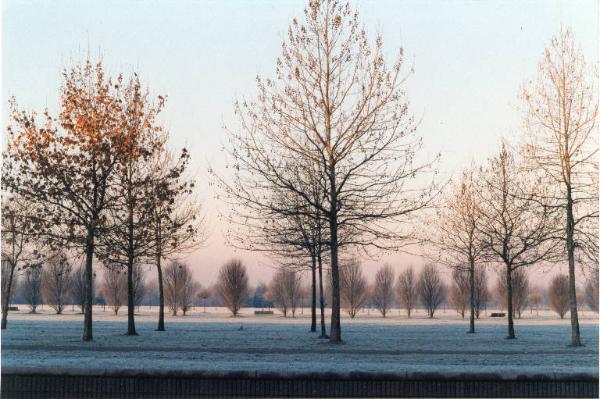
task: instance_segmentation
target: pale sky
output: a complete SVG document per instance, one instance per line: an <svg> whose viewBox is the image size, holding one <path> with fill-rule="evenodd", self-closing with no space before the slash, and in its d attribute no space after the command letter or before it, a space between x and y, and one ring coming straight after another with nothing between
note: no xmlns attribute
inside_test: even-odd
<svg viewBox="0 0 600 399"><path fill-rule="evenodd" d="M40 111L46 106L56 111L62 69L83 58L88 50L95 56L101 53L108 71L128 73L135 69L153 93L169 96L160 122L170 130L174 150L185 145L191 151L193 172L196 177L208 222L210 236L205 246L186 257L200 282L206 286L214 281L219 267L232 256L246 260L252 282L269 280L271 273L266 260L252 254L236 251L224 245L223 228L215 220L219 205L208 185L208 165L221 171L225 158L221 148L226 136L221 125L235 121L232 103L236 97L252 97L256 94L255 75L271 76L289 23L294 16L301 18L306 1L227 0L215 1L29 1L4 0L2 4L2 99L3 125L6 126L7 98L14 95L21 106ZM598 64L598 1L583 1L381 1L353 1L372 38L377 31L383 34L385 51L393 57L402 45L415 70L406 87L413 113L422 120L417 132L424 137L424 155L442 153L441 170L445 176L456 174L473 160L481 163L496 150L501 136L516 140L520 134L519 89L524 80L533 76L545 45L562 24L572 28L588 62ZM398 271L411 262L419 265L423 260L398 254L381 259L364 261L366 274L372 276L377 266L388 260Z"/></svg>

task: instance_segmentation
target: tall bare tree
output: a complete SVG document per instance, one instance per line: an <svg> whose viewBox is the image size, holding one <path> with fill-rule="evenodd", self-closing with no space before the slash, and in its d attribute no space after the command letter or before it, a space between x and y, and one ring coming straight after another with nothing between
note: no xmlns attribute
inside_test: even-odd
<svg viewBox="0 0 600 399"><path fill-rule="evenodd" d="M434 317L435 312L446 298L447 290L436 268L433 264L426 264L423 268L419 276L418 286L418 290L421 303L425 308L430 319Z"/></svg>
<svg viewBox="0 0 600 399"><path fill-rule="evenodd" d="M587 66L583 54L576 44L572 29L561 28L560 32L553 37L544 51L543 59L539 62L537 76L525 83L522 95L525 111L525 125L528 135L527 156L536 168L544 172L548 185L553 189L547 194L563 212L563 229L558 237L565 251L568 265L571 325L571 346L581 346L577 306L575 273L576 249L581 229L589 219L598 219L598 186L597 171L598 135L596 130L599 107L597 93L597 73Z"/></svg>
<svg viewBox="0 0 600 399"><path fill-rule="evenodd" d="M445 194L444 206L437 211L437 238L434 240L439 249L442 260L449 266L459 272L463 271L467 273L468 286L459 288L466 289L470 309L469 328L468 333L475 333L476 303L476 291L475 279L477 263L481 261L484 256L484 252L480 236L481 212L476 193L478 189L477 174L473 167L464 171L460 181L455 184L448 186L448 190ZM450 293L453 300L460 302L462 307L464 291L456 291L455 287L451 287Z"/></svg>
<svg viewBox="0 0 600 399"><path fill-rule="evenodd" d="M351 259L341 263L340 268L340 292L342 304L351 318L354 318L367 301L369 294L369 289L367 281L362 272L362 264L355 258Z"/></svg>
<svg viewBox="0 0 600 399"><path fill-rule="evenodd" d="M273 303L282 313L284 317L287 317L288 309L288 303L285 290L284 283L284 273L287 271L284 269L279 269L274 275L269 283L269 285L267 294L269 298Z"/></svg>
<svg viewBox="0 0 600 399"><path fill-rule="evenodd" d="M586 302L592 311L598 312L599 308L599 286L598 271L597 271L589 277L586 283L585 288L585 294Z"/></svg>
<svg viewBox="0 0 600 399"><path fill-rule="evenodd" d="M568 276L561 274L554 277L551 282L548 292L549 302L551 307L559 316L562 320L569 309L569 283Z"/></svg>
<svg viewBox="0 0 600 399"><path fill-rule="evenodd" d="M100 294L106 304L112 307L114 314L117 315L119 310L127 300L127 278L126 274L118 264L114 266L108 266L104 271L103 276L103 280L100 286Z"/></svg>
<svg viewBox="0 0 600 399"><path fill-rule="evenodd" d="M301 274L297 271L284 266L277 271L270 282L269 291L269 297L282 312L286 318L289 310L294 318L295 316L296 310L302 298Z"/></svg>
<svg viewBox="0 0 600 399"><path fill-rule="evenodd" d="M72 272L70 283L70 293L71 299L80 307L82 314L84 311L85 302L86 294L86 274L85 265L81 265ZM92 292L93 298L95 295L95 278L96 274L94 272L92 283Z"/></svg>
<svg viewBox="0 0 600 399"><path fill-rule="evenodd" d="M271 208L275 214L295 213L308 215L317 210L327 222L332 282L330 342L341 342L340 307L339 252L342 247L359 247L364 249L385 248L397 249L412 242L408 223L416 212L430 205L436 187L426 182L422 187L423 174L431 171L431 162L418 163L415 156L421 147L421 140L416 134L416 124L409 112L403 86L410 71L403 70L403 53L401 49L396 62L389 68L383 56L383 40L379 35L371 45L356 13L350 6L332 0L310 1L306 8L304 21L293 20L278 60L274 79L258 79L258 95L255 101L240 101L234 106L240 122L239 130L230 130L232 181L220 180L226 196L235 207L271 207L270 199L273 191L292 192L310 206L295 210ZM316 171L327 199L319 204L303 188Z"/></svg>
<svg viewBox="0 0 600 399"><path fill-rule="evenodd" d="M490 160L488 165L482 172L478 201L482 210L482 222L480 228L483 245L490 260L501 263L504 269L508 319L508 339L514 339L513 273L518 269L551 258L555 249L550 240L554 233L556 225L556 213L554 209L539 201L537 196L543 195L543 187L539 187L533 174L526 172L503 141L498 155Z"/></svg>
<svg viewBox="0 0 600 399"><path fill-rule="evenodd" d="M43 272L42 265L41 263L29 266L22 274L23 276L23 280L20 286L20 291L27 304L29 305L31 313L36 313L37 306L42 303L42 278Z"/></svg>
<svg viewBox="0 0 600 399"><path fill-rule="evenodd" d="M200 284L192 278L187 281L183 288L182 297L181 295L182 300L182 304L181 308L183 316L185 316L189 310L193 307L196 299L201 288Z"/></svg>
<svg viewBox="0 0 600 399"><path fill-rule="evenodd" d="M415 308L418 301L417 283L417 278L411 265L410 267L399 274L396 286L396 295L400 305L406 309L407 317L410 318L412 310Z"/></svg>
<svg viewBox="0 0 600 399"><path fill-rule="evenodd" d="M35 112L20 111L15 100L11 100L11 115L13 123L8 129L8 143L5 155L9 161L5 163L10 169L4 184L12 191L16 191L41 207L39 215L47 216L44 234L56 243L73 247L85 253L86 277L86 295L83 332L83 341L92 341L92 268L98 234L106 218L105 212L114 199L109 191L117 164L128 157L129 144L131 132L123 127L123 78L119 75L114 79L106 75L101 61L94 63L88 58L83 63L64 70L60 98L60 110L57 118L45 111L40 122Z"/></svg>
<svg viewBox="0 0 600 399"><path fill-rule="evenodd" d="M124 86L121 102L123 108L121 128L127 132L126 151L129 156L121 158L116 164L113 182L111 188L114 201L109 210L105 232L100 238L100 245L97 252L99 259L107 259L112 265L121 264L127 274L127 335L137 335L135 324L135 305L134 268L136 264L153 253L152 205L154 198L149 194L151 187L151 181L154 177L150 160L160 151L165 144L166 137L161 127L156 124L156 119L164 104L164 97L160 96L153 100L148 90L143 88L137 73Z"/></svg>
<svg viewBox="0 0 600 399"><path fill-rule="evenodd" d="M292 317L295 317L296 311L298 306L302 300L303 292L301 274L294 270L287 270L285 274L284 283L285 292L289 306L289 308L292 313Z"/></svg>
<svg viewBox="0 0 600 399"><path fill-rule="evenodd" d="M198 288L197 297L202 300L203 310L206 314L206 300L212 296L212 292L210 288L209 287L205 287L199 286ZM261 290L264 288L265 292L267 288L261 286Z"/></svg>
<svg viewBox="0 0 600 399"><path fill-rule="evenodd" d="M16 288L16 273L38 263L39 257L37 251L31 248L32 240L35 234L35 230L39 228L39 224L33 216L35 212L30 201L18 193L10 194L3 191L2 200L2 224L1 247L2 277L2 312L1 329L7 329L8 310ZM2 181L3 189L9 179L10 168L7 164L6 157L4 161Z"/></svg>
<svg viewBox="0 0 600 399"><path fill-rule="evenodd" d="M304 198L291 191L277 190L265 196L263 203L243 207L233 206L227 220L236 227L228 231L227 237L230 245L252 251L268 252L276 257L279 263L300 271L309 269L311 273L311 332L316 332L317 317L316 313L317 301L317 284L319 284L319 293L321 308L321 338L327 337L324 319L323 283L323 257L327 247L327 241L325 225L327 223L319 209L306 202ZM310 195L314 202L320 204L325 201L324 180L318 169L304 161L303 165L307 171L313 170L306 177L306 181L302 183L301 191ZM302 160L290 160L290 163L301 164ZM304 259L308 259L310 263L308 267Z"/></svg>
<svg viewBox="0 0 600 399"><path fill-rule="evenodd" d="M177 315L178 311L184 307L184 303L189 298L187 290L193 279L191 269L187 264L177 261L171 261L164 270L164 291L165 301L173 316Z"/></svg>
<svg viewBox="0 0 600 399"><path fill-rule="evenodd" d="M70 293L71 277L72 266L65 253L60 252L53 253L48 258L42 279L43 283L42 290L45 303L54 309L57 314L61 314L68 302Z"/></svg>
<svg viewBox="0 0 600 399"><path fill-rule="evenodd" d="M10 264L6 261L2 259L1 266L1 277L0 275L1 287L2 298L3 304L8 303L10 304L13 300L19 285L18 274L14 274L12 280L10 279L11 273L11 268ZM8 313L8 306L7 311Z"/></svg>
<svg viewBox="0 0 600 399"><path fill-rule="evenodd" d="M221 299L231 312L235 318L238 314L240 309L244 301L248 295L248 278L246 268L242 263L241 260L234 259L229 261L221 267L218 280L217 287L218 292Z"/></svg>
<svg viewBox="0 0 600 399"><path fill-rule="evenodd" d="M530 307L531 312L532 314L534 307L536 311L536 315L539 315L539 309L542 304L543 304L544 300L543 294L541 288L539 287L532 287L529 293L527 298L527 302Z"/></svg>
<svg viewBox="0 0 600 399"><path fill-rule="evenodd" d="M165 331L164 315L165 301L165 292L162 261L171 257L177 256L200 246L206 238L204 219L201 214L201 207L194 195L195 180L189 178L186 174L189 165L190 153L184 148L176 159L171 152L165 150L157 152L153 158L151 171L152 177L146 186L148 190L147 194L150 201L148 205L151 214L150 221L152 232L152 253L148 261L154 263L157 269L157 278L159 298L159 310L157 331Z"/></svg>
<svg viewBox="0 0 600 399"><path fill-rule="evenodd" d="M385 318L389 310L393 304L394 294L394 281L395 279L394 272L390 265L385 265L376 272L375 280L371 289L371 301L383 316Z"/></svg>
<svg viewBox="0 0 600 399"><path fill-rule="evenodd" d="M486 269L482 266L475 267L475 277L474 279L475 287L474 291L475 295L475 317L480 319L481 310L487 303L490 299L490 292L488 286Z"/></svg>
<svg viewBox="0 0 600 399"><path fill-rule="evenodd" d="M470 301L471 284L470 283L469 273L463 271L459 269L454 269L452 275L452 279L448 294L448 301L460 315L464 318L466 309ZM474 309L472 313L475 313Z"/></svg>

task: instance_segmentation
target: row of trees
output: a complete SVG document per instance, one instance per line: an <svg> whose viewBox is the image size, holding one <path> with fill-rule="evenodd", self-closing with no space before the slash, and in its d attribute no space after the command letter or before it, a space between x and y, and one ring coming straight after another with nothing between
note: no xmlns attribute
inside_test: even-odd
<svg viewBox="0 0 600 399"><path fill-rule="evenodd" d="M341 286L342 306L353 319L363 307L376 308L384 318L397 303L405 310L408 318L419 305L426 310L429 317L433 318L435 312L444 302L451 306L464 318L469 302L468 273L455 269L449 284L442 282L437 268L430 264L424 267L418 276L411 266L399 274L397 280L391 267L386 265L378 270L373 285L369 286L359 263L355 258L341 264ZM276 272L268 286L260 284L251 291L248 285L246 269L240 260L232 260L222 267L217 285L211 289L204 288L194 280L189 265L176 261L170 262L164 269L165 303L174 317L181 311L184 316L193 305L214 295L236 316L243 305L254 307L270 307L274 305L286 316L290 313L294 317L299 306L303 306L307 291L303 285L301 273L292 269L281 269ZM69 303L78 306L83 313L85 294L85 271L83 266L73 270L72 264L64 254L56 253L45 267L38 265L26 268L18 285L22 297L34 314L39 304L47 304L60 315ZM551 281L546 296L539 287L531 287L527 274L522 268L513 273L513 286L512 297L514 317L520 318L523 310L529 305L532 312L546 302L562 319L569 309L568 280L567 275L558 275ZM111 307L116 316L122 306L127 303L127 275L120 269L106 268L103 273L98 290L94 289L96 281L94 276L93 287L96 299ZM134 268L134 305L140 307L153 289L146 278L146 267L136 264ZM493 298L488 288L485 269L479 267L476 272L476 319ZM581 304L585 303L594 311L598 312L598 283L596 274L588 280L578 300ZM506 294L506 280L500 277L496 286L497 303L502 310L507 307ZM2 269L4 282L11 269L5 264Z"/></svg>
<svg viewBox="0 0 600 399"><path fill-rule="evenodd" d="M569 30L561 30L546 49L536 78L525 83L522 95L525 134L517 152L504 143L497 156L484 165L471 167L443 193L436 179L438 157L426 159L405 92L405 82L414 70L405 66L403 49L392 64L385 60L381 35L370 41L353 7L334 0L311 0L305 9L303 22L293 18L272 79L257 78L257 97L234 103L239 124L228 128L228 176L210 171L218 187L221 201L231 205L222 216L229 222L228 239L233 246L270 253L288 269L311 271L311 331L317 331L317 296L321 306L321 336L325 338L324 291L327 284L331 291L330 342L341 342L342 272L341 253L369 254L387 250L399 251L423 241L438 246L437 263L468 273L470 308L470 332L475 333L476 267L483 262L499 264L505 272L509 338L514 338L513 313L513 275L517 270L542 261L568 262L572 345L581 345L578 324L575 273L575 263L597 265L598 176L595 132L598 109L595 80ZM183 177L190 157L184 149L177 159L166 149L167 135L156 121L166 99L144 90L137 75L107 77L101 63L87 61L64 72L58 117L45 111L40 121L35 113L19 110L14 100L2 181L10 196L5 196L3 258L14 270L31 264L42 253L24 245L41 232L45 243L85 254L84 340L92 340L92 267L95 257L110 267L120 267L127 273L128 333L134 335L134 264L147 262L156 266L161 300L158 329L164 331L163 260L198 244L202 237L201 221L192 194L193 182ZM248 282L241 265L230 265L220 278L219 294L236 315ZM437 206L439 225L424 238L418 218ZM4 300L2 327L6 326L8 300ZM323 273L328 270L329 282L324 286Z"/></svg>
<svg viewBox="0 0 600 399"><path fill-rule="evenodd" d="M34 264L24 270L20 286L21 294L33 313L35 313L38 306L44 302L55 310L57 314L61 314L66 305L70 303L76 303L83 308L82 301L83 297L81 288L83 271L81 267L74 271L71 264L63 253L53 253L49 258L45 268L42 268L42 264ZM7 261L2 263L2 297L11 300L17 290L17 279L15 275L10 282L11 268Z"/></svg>
<svg viewBox="0 0 600 399"><path fill-rule="evenodd" d="M446 265L469 273L470 303L470 333L475 332L475 277L477 265L485 262L499 265L504 270L505 278L504 288L508 313L508 338L515 338L513 318L515 304L513 292L522 279L521 269L543 262L554 263L565 261L568 265L568 291L572 330L571 345L581 346L577 309L575 262L579 262L582 270L595 273L598 267L598 166L596 160L598 144L595 132L598 112L594 74L589 72L581 51L577 48L571 30L562 30L551 41L540 64L537 77L526 82L523 87L524 129L523 142L516 151L504 141L497 154L481 166L473 165L465 170L460 179L449 186L443 199L444 205L437 213L438 238L433 240L439 249L439 257Z"/></svg>
<svg viewBox="0 0 600 399"><path fill-rule="evenodd" d="M83 63L64 70L59 113L55 117L46 109L40 117L34 112L19 109L15 99L11 100L11 124L8 128L6 151L3 160L2 187L3 191L2 258L10 267L9 286L16 271L47 263L45 254L56 248L67 251L74 257L84 256L83 301L84 317L83 340L92 340L93 263L99 260L107 269L122 271L127 277L128 334L136 335L134 316L135 298L135 269L137 264L150 264L156 267L160 295L159 330L164 330L164 291L161 261L197 246L203 239L203 225L199 207L193 195L194 181L185 176L189 161L189 153L184 149L175 157L167 148L168 134L156 121L166 102L163 96L154 97L145 89L136 73L127 78L120 74L113 77L107 75L101 61L94 63L88 58ZM2 302L2 329L6 327L9 300L6 296Z"/></svg>
<svg viewBox="0 0 600 399"><path fill-rule="evenodd" d="M62 253L57 253L42 266L41 264L28 267L22 273L20 280L15 278L12 285L11 300L19 289L21 298L29 306L31 313L36 313L37 307L42 304L50 306L57 314L61 314L68 304L76 305L83 313L85 298L85 270L83 266L74 269L71 261ZM180 311L184 314L200 299L206 298L211 295L198 283L194 280L189 265L176 261L172 261L164 269L164 297L166 306L174 317ZM119 268L105 268L98 284L95 273L92 285L93 295L97 303L102 303L112 308L113 312L117 315L121 307L127 304L128 298L127 273ZM136 263L133 268L133 288L134 306L139 307L144 303L151 291L157 290L147 279L147 266ZM3 278L7 279L11 269L6 264L3 268ZM3 294L7 287L3 285Z"/></svg>
<svg viewBox="0 0 600 399"><path fill-rule="evenodd" d="M258 96L234 103L239 125L229 128L229 177L212 172L220 189L219 196L232 206L223 216L230 222L229 239L234 246L271 253L276 257L309 260L296 262L282 261L285 268L309 264L312 286L312 331L316 331L317 285L322 306L322 262L329 263L332 307L330 341L341 342L342 273L340 251L400 250L418 242L433 244L440 250L436 262L467 273L470 308L470 332L475 333L476 296L476 271L481 262L497 264L505 271L509 339L515 337L513 321L513 274L519 269L544 261L559 262L562 258L568 263L572 345L580 345L575 288L575 262L597 264L598 201L595 128L598 110L595 81L569 30L561 30L546 49L536 78L525 83L522 95L525 133L517 155L504 142L497 156L484 165L470 167L457 182L449 185L440 198L441 187L435 181L437 158L426 160L420 152L422 139L417 133L417 125L409 110L404 85L413 68L405 69L402 48L395 63L389 67L383 54L383 40L379 35L371 43L351 5L331 0L309 1L303 20L293 19L272 79L258 78ZM439 214L428 219L441 222L424 237L415 218L437 205ZM392 284L382 275L377 285ZM325 337L324 320L321 315L321 335Z"/></svg>

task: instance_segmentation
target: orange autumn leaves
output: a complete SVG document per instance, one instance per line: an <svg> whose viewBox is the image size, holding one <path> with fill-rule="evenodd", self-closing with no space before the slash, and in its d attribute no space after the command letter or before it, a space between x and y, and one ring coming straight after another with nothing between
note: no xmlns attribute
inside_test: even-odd
<svg viewBox="0 0 600 399"><path fill-rule="evenodd" d="M14 124L8 127L10 152L18 157L20 161L35 164L41 173L48 172L43 166L50 166L56 162L75 168L89 166L89 173L113 166L117 157L122 160L146 156L149 152L148 146L143 139L156 132L155 120L164 105L164 97L159 96L155 102L151 100L148 91L143 90L137 73L126 81L120 73L114 79L106 75L102 62L93 63L88 59L83 63L63 72L63 83L61 90L59 115L56 119L45 110L43 125L38 125L36 113L19 110L15 100L11 100L12 120ZM161 142L153 141L150 146L162 146Z"/></svg>

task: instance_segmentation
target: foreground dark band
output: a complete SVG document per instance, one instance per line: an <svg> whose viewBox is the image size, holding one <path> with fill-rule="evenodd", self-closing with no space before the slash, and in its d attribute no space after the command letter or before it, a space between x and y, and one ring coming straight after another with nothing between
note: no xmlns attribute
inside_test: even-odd
<svg viewBox="0 0 600 399"><path fill-rule="evenodd" d="M378 373L306 373L202 372L154 370L150 371L129 370L57 369L34 369L2 368L1 389L1 398L178 398L215 397L564 397L598 397L598 374L535 374L429 373L384 374Z"/></svg>

